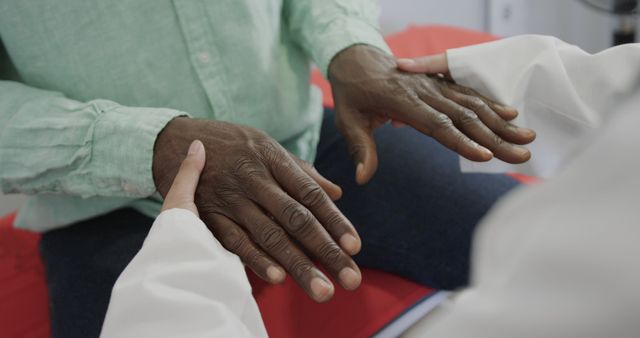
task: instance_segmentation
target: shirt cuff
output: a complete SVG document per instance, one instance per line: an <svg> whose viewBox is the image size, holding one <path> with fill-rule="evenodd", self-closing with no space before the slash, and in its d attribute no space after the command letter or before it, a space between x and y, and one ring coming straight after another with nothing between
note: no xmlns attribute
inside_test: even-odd
<svg viewBox="0 0 640 338"><path fill-rule="evenodd" d="M189 116L185 112L170 109L131 107L120 106L108 101L98 101L96 104L101 113L95 125L93 135L91 163L95 186L103 191L99 195L116 195L122 197L146 197L153 194L156 190L152 172L153 157L155 140L162 129L173 119L180 116Z"/></svg>
<svg viewBox="0 0 640 338"><path fill-rule="evenodd" d="M392 53L379 30L368 22L348 18L333 23L330 31L317 35L315 46L323 46L312 53L313 58L323 75L327 78L329 65L334 57L343 50L353 45L364 44L376 47L392 56Z"/></svg>

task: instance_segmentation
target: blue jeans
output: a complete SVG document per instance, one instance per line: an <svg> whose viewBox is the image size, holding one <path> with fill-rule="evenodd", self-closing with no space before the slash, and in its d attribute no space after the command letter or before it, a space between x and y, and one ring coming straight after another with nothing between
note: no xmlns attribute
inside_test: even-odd
<svg viewBox="0 0 640 338"><path fill-rule="evenodd" d="M395 129L384 125L375 134L380 162L376 177L366 186L356 186L354 179L355 168L349 156L343 139L334 126L332 111L326 111L315 166L322 174L343 188L344 195L337 205L358 229L363 241L363 249L355 258L361 266L384 270L436 288L449 289L464 285L468 278L471 238L476 224L499 197L518 184L512 179L504 175L460 174L458 167L458 157L431 139L409 128ZM153 220L130 209L123 209L65 228L49 232L43 235L40 247L46 269L49 292L53 337L98 337L108 304L111 289L118 276L140 248Z"/></svg>

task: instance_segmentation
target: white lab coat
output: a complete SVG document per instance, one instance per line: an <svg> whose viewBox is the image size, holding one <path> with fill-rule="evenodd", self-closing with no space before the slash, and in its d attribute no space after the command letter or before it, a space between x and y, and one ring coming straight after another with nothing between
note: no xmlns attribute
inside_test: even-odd
<svg viewBox="0 0 640 338"><path fill-rule="evenodd" d="M117 280L112 292L111 299L101 335L106 338L187 337L268 337L263 323L243 266L238 257L224 249L212 235L203 222L190 211L181 209L172 209L162 212L154 223L141 249Z"/></svg>
<svg viewBox="0 0 640 338"><path fill-rule="evenodd" d="M474 238L471 286L442 306L438 314L413 328L407 337L546 337L640 337L640 45L626 45L593 55L551 37L524 36L473 47L448 51L450 67L456 82L476 88L488 96L519 107L521 124L536 129L539 136L532 148L534 157L529 164L515 166L502 163L474 164L463 161L463 167L470 171L494 171L512 170L554 177L538 186L521 188L501 201L483 221Z"/></svg>

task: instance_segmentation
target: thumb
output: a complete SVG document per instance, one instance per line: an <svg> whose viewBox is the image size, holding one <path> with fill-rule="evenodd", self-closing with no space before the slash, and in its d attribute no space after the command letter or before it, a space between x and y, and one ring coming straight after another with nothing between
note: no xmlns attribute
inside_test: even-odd
<svg viewBox="0 0 640 338"><path fill-rule="evenodd" d="M433 74L449 74L449 67L446 53L445 53L434 55L414 58L412 59L406 58L396 59L398 69L409 72Z"/></svg>
<svg viewBox="0 0 640 338"><path fill-rule="evenodd" d="M194 201L194 197L198 184L200 175L204 167L206 157L204 145L198 140L194 140L190 146L187 155L183 161L169 191L166 196L162 209L162 211L174 208L180 208L189 210L198 216L198 212Z"/></svg>
<svg viewBox="0 0 640 338"><path fill-rule="evenodd" d="M378 161L375 142L373 138L373 131L362 123L348 123L343 122L344 127L341 130L347 144L348 150L352 158L356 165L356 182L361 185L365 184L373 177L378 165Z"/></svg>

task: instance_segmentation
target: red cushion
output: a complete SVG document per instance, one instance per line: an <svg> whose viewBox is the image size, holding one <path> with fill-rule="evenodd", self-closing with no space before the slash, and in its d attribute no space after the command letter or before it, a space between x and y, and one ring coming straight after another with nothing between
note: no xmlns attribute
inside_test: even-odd
<svg viewBox="0 0 640 338"><path fill-rule="evenodd" d="M39 235L25 231L12 228L15 215L13 214L0 219L0 336L8 338L13 337L28 337L37 338L50 336L48 305L48 298L43 267L37 247L39 239Z"/></svg>
<svg viewBox="0 0 640 338"><path fill-rule="evenodd" d="M363 274L363 285L355 292L347 292L337 289L334 299L326 304L317 304L308 299L290 278L282 285L270 287L250 273L255 295L268 331L271 337L369 337L399 315L407 308L429 294L431 290L401 278L384 273L364 269ZM50 335L48 318L47 293L43 269L37 250L38 235L11 228L15 216L11 215L0 219L0 334L3 338L22 337L44 338ZM493 36L484 33L443 26L411 27L402 32L388 37L387 41L397 56L411 57L442 52L447 49L494 40ZM312 81L323 89L325 106L334 106L328 84L317 71L312 76Z"/></svg>

